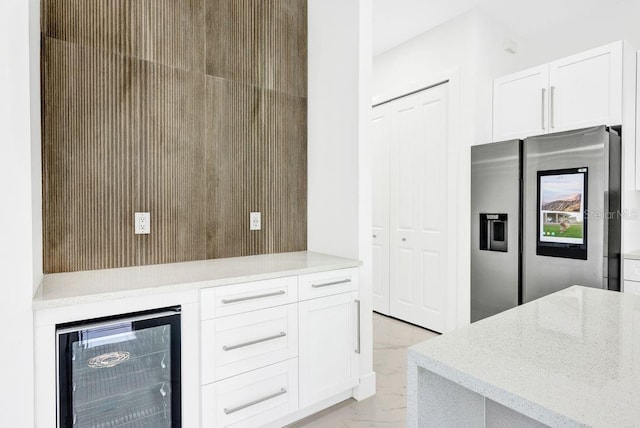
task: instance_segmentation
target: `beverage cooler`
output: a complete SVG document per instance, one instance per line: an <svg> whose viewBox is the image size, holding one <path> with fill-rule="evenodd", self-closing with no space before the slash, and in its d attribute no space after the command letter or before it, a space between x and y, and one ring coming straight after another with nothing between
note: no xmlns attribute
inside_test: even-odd
<svg viewBox="0 0 640 428"><path fill-rule="evenodd" d="M57 326L58 356L58 428L92 428L131 427L176 428L181 426L180 351L180 307L132 314L123 317L94 320Z"/></svg>

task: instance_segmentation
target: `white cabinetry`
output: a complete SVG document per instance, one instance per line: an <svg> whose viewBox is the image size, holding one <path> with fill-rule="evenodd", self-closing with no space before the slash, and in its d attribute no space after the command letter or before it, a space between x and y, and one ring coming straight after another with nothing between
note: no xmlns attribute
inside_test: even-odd
<svg viewBox="0 0 640 428"><path fill-rule="evenodd" d="M351 390L359 381L359 313L357 269L341 269L331 271L202 289L200 293L201 323L201 349L202 428L224 426L259 426L276 423L282 420L294 420L304 413L305 408L314 408L327 400Z"/></svg>
<svg viewBox="0 0 640 428"><path fill-rule="evenodd" d="M494 131L494 141L501 141L545 133L548 126L547 103L547 92L549 84L549 70L547 65L543 65L494 80L494 104L493 109Z"/></svg>
<svg viewBox="0 0 640 428"><path fill-rule="evenodd" d="M300 406L304 408L320 402L356 385L358 381L358 355L359 351L358 322L358 304L356 291L306 301L299 303L300 325L300 363L299 367L300 395Z"/></svg>
<svg viewBox="0 0 640 428"><path fill-rule="evenodd" d="M614 43L584 52L514 74L495 79L494 84L493 123L494 141L498 141L581 128L596 125L620 125L622 120L623 41Z"/></svg>
<svg viewBox="0 0 640 428"><path fill-rule="evenodd" d="M298 384L297 359L292 359L237 376L203 387L202 398L202 427L258 427L281 418L298 410Z"/></svg>
<svg viewBox="0 0 640 428"><path fill-rule="evenodd" d="M298 376L297 365L298 338L297 305L297 277L288 277L210 288L201 290L201 336L202 428L236 425L255 426L273 421L296 411L298 402L297 383Z"/></svg>
<svg viewBox="0 0 640 428"><path fill-rule="evenodd" d="M623 291L626 293L640 295L640 260L636 259L631 259L625 258L623 267L624 277L624 284Z"/></svg>

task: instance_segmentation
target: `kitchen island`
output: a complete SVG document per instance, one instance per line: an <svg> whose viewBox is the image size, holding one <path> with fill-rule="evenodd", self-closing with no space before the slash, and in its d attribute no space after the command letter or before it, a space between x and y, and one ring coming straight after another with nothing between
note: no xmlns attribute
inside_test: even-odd
<svg viewBox="0 0 640 428"><path fill-rule="evenodd" d="M464 328L409 348L408 353L408 427L432 427L625 427L640 426L640 297L621 293L578 286L569 288L472 324Z"/></svg>

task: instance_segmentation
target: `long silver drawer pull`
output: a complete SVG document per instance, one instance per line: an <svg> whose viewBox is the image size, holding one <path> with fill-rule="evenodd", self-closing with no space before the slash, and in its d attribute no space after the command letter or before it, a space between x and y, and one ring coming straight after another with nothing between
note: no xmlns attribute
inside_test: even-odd
<svg viewBox="0 0 640 428"><path fill-rule="evenodd" d="M331 282L318 284L312 284L312 287L315 288L319 288L324 287L341 284L351 282L351 279L347 279L343 280Z"/></svg>
<svg viewBox="0 0 640 428"><path fill-rule="evenodd" d="M224 413L228 415L244 409L246 408L260 403L287 393L287 391L285 388L281 388L278 392L273 393L269 395L252 401L235 407L228 408L224 408Z"/></svg>
<svg viewBox="0 0 640 428"><path fill-rule="evenodd" d="M355 301L357 305L357 347L355 351L358 354L362 353L361 352L361 329L360 322L361 308L361 304L360 300L355 300Z"/></svg>
<svg viewBox="0 0 640 428"><path fill-rule="evenodd" d="M225 351L229 351L240 348L260 343L287 336L285 332L281 332L278 334L267 337L253 340L241 343L236 345L224 346L221 348Z"/></svg>
<svg viewBox="0 0 640 428"><path fill-rule="evenodd" d="M223 299L220 301L224 304L227 304L257 299L275 296L284 294L287 293L283 290L280 290L280 291L258 295L243 297L231 299Z"/></svg>

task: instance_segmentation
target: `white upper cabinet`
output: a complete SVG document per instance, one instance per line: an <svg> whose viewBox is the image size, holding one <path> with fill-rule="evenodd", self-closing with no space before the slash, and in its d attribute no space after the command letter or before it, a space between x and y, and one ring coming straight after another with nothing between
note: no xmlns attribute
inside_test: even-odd
<svg viewBox="0 0 640 428"><path fill-rule="evenodd" d="M623 74L622 41L595 49L549 63L550 105L550 132L555 132L581 128L596 125L619 125L622 121L622 80Z"/></svg>
<svg viewBox="0 0 640 428"><path fill-rule="evenodd" d="M494 131L493 140L497 141L563 131L597 125L618 125L622 123L623 42L620 41L517 73L494 80Z"/></svg>
<svg viewBox="0 0 640 428"><path fill-rule="evenodd" d="M547 94L549 79L548 65L543 65L494 80L493 130L494 134L494 141L501 141L546 133L548 119Z"/></svg>

